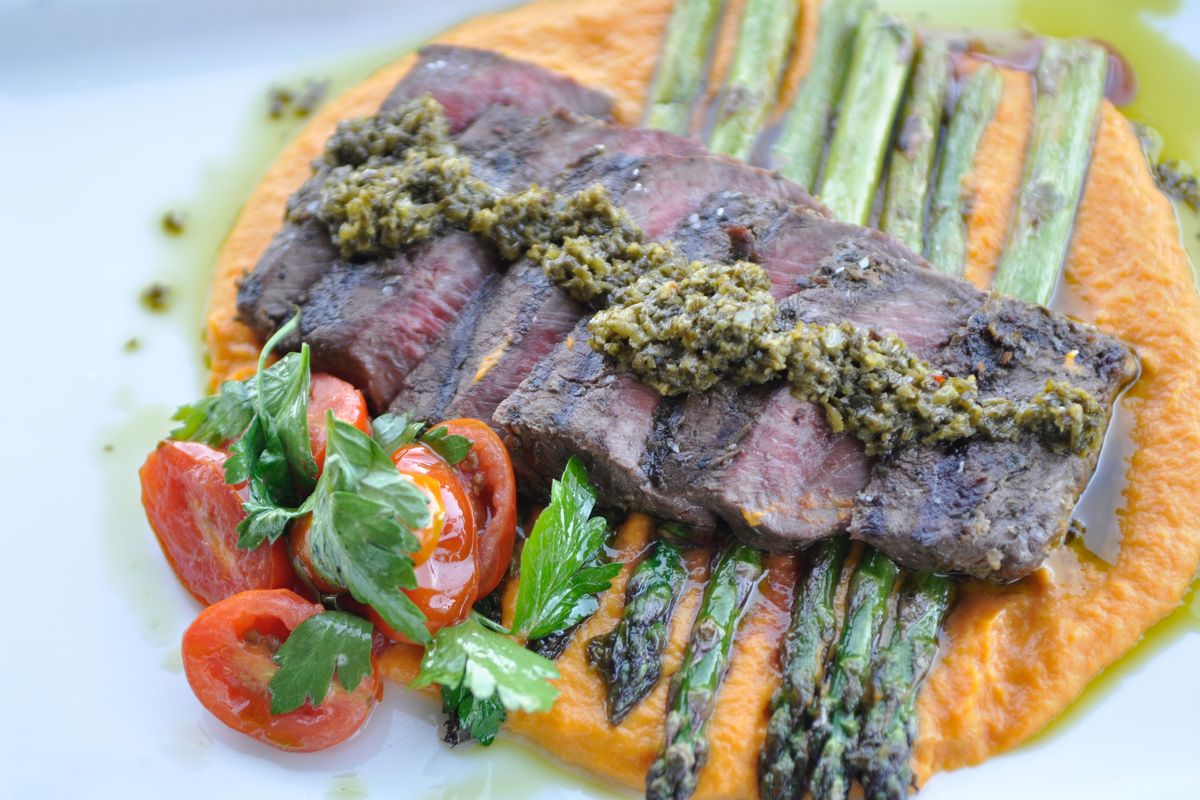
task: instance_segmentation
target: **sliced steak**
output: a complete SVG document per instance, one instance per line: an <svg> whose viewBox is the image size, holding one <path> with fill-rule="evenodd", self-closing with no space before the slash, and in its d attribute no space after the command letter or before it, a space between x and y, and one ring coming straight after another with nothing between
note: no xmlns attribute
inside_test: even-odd
<svg viewBox="0 0 1200 800"><path fill-rule="evenodd" d="M533 265L517 264L508 275L473 301L485 310L471 309L413 372L393 403L393 408L427 420L469 415L489 420L498 405L518 387L539 360L565 339L586 310L568 299ZM772 173L715 155L663 155L666 147L697 148L691 141L659 133L636 137L636 129L613 128L615 138L603 147L589 146L586 157L552 186L567 193L600 183L652 240L690 223L706 207L737 200L737 191L780 200L775 210L803 201L817 214L827 213L799 188Z"/></svg>
<svg viewBox="0 0 1200 800"><path fill-rule="evenodd" d="M613 101L608 94L587 88L570 78L524 61L514 60L493 51L456 46L435 44L424 47L418 52L418 61L381 104L385 109L428 93L444 107L453 133L463 130L486 108L497 105L513 107L527 116L539 117L561 108L597 118L611 119Z"/></svg>
<svg viewBox="0 0 1200 800"><path fill-rule="evenodd" d="M335 374L362 390L371 408L385 408L400 384L466 304L496 272L500 262L493 249L468 233L450 232L407 254L362 264L336 263L309 288L300 319L301 338L312 346L313 369Z"/></svg>
<svg viewBox="0 0 1200 800"><path fill-rule="evenodd" d="M239 316L265 340L301 307L303 314L302 335L308 337L316 365L362 385L374 409L386 407L403 380L462 307L502 264L492 250L452 232L447 242L435 241L408 255L360 265L341 261L324 225L314 218L319 197L317 181L308 181L289 201L289 218L239 290ZM552 72L493 53L468 48L433 46L422 49L417 66L391 92L384 106L429 93L445 105L456 139L485 175L503 188L523 188L533 181L545 181L579 157L580 138L566 135L567 130L613 130L582 114L608 118L611 112L611 98ZM557 128L538 125L538 118L561 110ZM537 156L517 165L514 142ZM299 346L299 335L284 343L284 348ZM414 276L413 286L406 288L407 276ZM388 339L414 333L414 338Z"/></svg>
<svg viewBox="0 0 1200 800"><path fill-rule="evenodd" d="M1072 511L1095 468L1099 453L1082 456L1049 448L1029 433L1010 443L973 440L951 447L914 446L881 463L856 505L850 533L873 544L907 566L919 569L964 572L990 580L1013 581L1033 571L1065 535ZM1126 347L1091 327L1008 298L994 296L981 306L946 349L944 365L951 374L975 374L983 394L1014 399L1028 398L1040 391L1048 378L1066 380L1088 391L1109 411L1120 392L1136 376L1137 362Z"/></svg>

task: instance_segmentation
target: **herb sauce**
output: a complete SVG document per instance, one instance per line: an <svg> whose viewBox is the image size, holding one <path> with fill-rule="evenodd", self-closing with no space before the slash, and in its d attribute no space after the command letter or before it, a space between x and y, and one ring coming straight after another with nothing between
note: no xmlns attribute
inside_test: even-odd
<svg viewBox="0 0 1200 800"><path fill-rule="evenodd" d="M666 396L703 391L726 379L748 386L786 376L798 397L821 405L834 432L848 431L866 444L868 454L881 454L910 442L950 442L975 437L1009 441L1028 431L1054 447L1086 455L1100 445L1105 419L1102 407L1088 392L1065 383L1048 381L1043 390L1027 400L980 398L974 376L946 376L912 353L900 337L866 331L848 323L783 325L765 271L753 263L717 264L687 261L672 243L646 243L643 232L599 185L567 196L536 187L507 195L472 175L470 160L457 154L441 106L428 95L367 117L340 122L312 176L289 205L289 218L296 223L317 215L346 259L380 256L423 241L447 226L468 230L492 242L508 261L527 255L575 299L599 308L589 323L592 346ZM865 257L859 266L864 272L877 266Z"/></svg>

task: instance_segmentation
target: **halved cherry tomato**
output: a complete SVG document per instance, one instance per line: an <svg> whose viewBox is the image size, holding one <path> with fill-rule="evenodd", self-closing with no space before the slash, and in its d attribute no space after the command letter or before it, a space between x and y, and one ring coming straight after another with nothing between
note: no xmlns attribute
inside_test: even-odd
<svg viewBox="0 0 1200 800"><path fill-rule="evenodd" d="M242 592L206 608L183 634L182 649L184 671L191 688L205 708L231 728L280 749L305 752L324 749L350 738L366 721L383 689L376 670L352 691L347 691L334 679L324 700L316 708L309 701L294 711L279 715L271 715L269 683L278 668L271 658L299 623L322 610L320 605L308 601L287 589Z"/></svg>
<svg viewBox="0 0 1200 800"><path fill-rule="evenodd" d="M247 589L271 589L292 585L294 578L285 543L281 540L247 551L238 548L236 527L245 515L243 490L225 483L224 466L226 454L204 444L192 442L164 441L149 456L139 471L142 490L142 502L149 522L170 565L185 588L200 601L210 604Z"/></svg>
<svg viewBox="0 0 1200 800"><path fill-rule="evenodd" d="M513 468L506 447L493 429L481 420L465 418L443 422L433 427L445 427L449 434L462 436L472 441L473 445L467 458L455 465L472 500L477 534L476 556L479 575L479 597L486 596L499 585L510 566L516 531L516 484Z"/></svg>
<svg viewBox="0 0 1200 800"><path fill-rule="evenodd" d="M370 422L366 402L362 393L349 383L326 373L314 373L311 378L307 419L312 450L319 472L324 463L326 451L326 412L332 410L336 418L356 427L365 433L370 434Z"/></svg>
<svg viewBox="0 0 1200 800"><path fill-rule="evenodd" d="M437 546L445 525L446 513L440 485L433 476L421 474L407 475L426 496L431 516L430 524L413 532L419 543L419 549L411 555L415 567L419 566L429 559ZM315 568L312 558L310 537L311 533L311 515L307 514L292 523L289 536L293 567L298 577L318 593L326 595L344 592L346 587L340 587L325 579Z"/></svg>
<svg viewBox="0 0 1200 800"><path fill-rule="evenodd" d="M424 476L436 482L439 497L445 512L441 534L431 555L414 570L419 588L404 591L426 615L426 625L431 633L464 620L478 596L478 583L475 552L476 534L471 502L456 471L429 447L423 444L413 444L398 449L391 457L400 472L413 477ZM406 637L386 624L372 609L369 614L381 631L397 641L407 641Z"/></svg>

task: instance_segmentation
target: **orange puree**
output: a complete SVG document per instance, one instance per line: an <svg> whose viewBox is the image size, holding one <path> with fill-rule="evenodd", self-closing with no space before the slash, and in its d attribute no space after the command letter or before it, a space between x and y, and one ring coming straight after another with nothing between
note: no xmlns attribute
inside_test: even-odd
<svg viewBox="0 0 1200 800"><path fill-rule="evenodd" d="M947 623L943 657L921 693L917 766L920 777L980 761L1024 741L1064 710L1090 680L1136 643L1143 632L1177 606L1200 560L1200 375L1193 363L1200 346L1200 308L1171 207L1157 191L1128 122L1106 103L1065 277L1085 317L1138 348L1145 373L1122 403L1132 420L1133 455L1127 467L1119 555L1111 566L1071 547L1060 550L1045 569L1007 588L967 582ZM574 76L614 94L622 122L637 122L672 0L541 0L513 11L476 18L438 38L442 41L491 48ZM563 758L636 787L660 747L668 678L678 666L700 595L695 581L676 614L661 683L621 726L612 729L604 717L602 684L584 662L586 639L610 629L620 613L629 565L559 660L561 697L552 712L540 716L514 715L511 727ZM413 61L407 57L383 69L324 108L282 154L250 198L222 250L215 271L207 323L212 382L252 371L259 344L235 318L236 284L254 265L281 223L287 197L304 179L337 119L370 113ZM778 680L777 645L787 618L794 563L773 557L761 599L744 624L711 726L712 754L701 776L699 798L753 797L758 753L770 695ZM975 199L969 219L968 278L986 286L1004 239L1030 123L1031 97L1027 76L1009 72L1002 105L986 133L968 187ZM617 546L631 564L652 532L649 519L634 514L620 530ZM800 19L804 32L783 94L790 94L810 55L816 1L807 0ZM421 654L414 648L394 647L382 656L382 671L400 681L412 678ZM719 77L736 26L726 24L713 71ZM693 579L701 579L708 565L705 552L691 553Z"/></svg>

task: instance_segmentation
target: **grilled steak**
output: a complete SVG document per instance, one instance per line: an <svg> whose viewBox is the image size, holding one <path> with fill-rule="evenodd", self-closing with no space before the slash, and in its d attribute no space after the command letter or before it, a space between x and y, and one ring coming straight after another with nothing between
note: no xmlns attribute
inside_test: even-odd
<svg viewBox="0 0 1200 800"><path fill-rule="evenodd" d="M522 262L475 301L485 310L470 309L414 371L393 403L394 410L409 410L419 418L434 419L468 415L490 420L497 406L517 388L539 360L562 342L586 310L565 297L535 265ZM644 141L624 135L623 148L590 149L588 157L552 185L559 191L570 192L596 184L605 186L612 197L653 240L682 227L692 227L708 200L713 206L736 199L735 190L776 199L778 211L798 202L806 203L816 215L826 213L799 188L766 171L713 155L663 155L660 148L669 143L681 150L699 149L692 141L656 133L656 139ZM523 477L546 474L523 469Z"/></svg>
<svg viewBox="0 0 1200 800"><path fill-rule="evenodd" d="M722 520L746 541L772 550L793 550L846 528L909 567L965 572L996 581L1029 573L1059 540L1097 459L1057 451L1028 433L1015 442L966 441L953 446L910 446L874 463L857 439L831 431L822 409L795 398L785 384L745 387L725 383L693 396L664 398L590 349L584 309L555 287L534 263L522 260L506 269L490 244L453 229L401 254L358 264L340 260L315 212L320 184L314 179L292 198L289 219L239 293L239 313L265 338L302 306L301 337L312 345L315 367L341 375L361 387L375 410L390 405L430 420L463 415L491 419L507 433L517 469L528 485L545 487L574 453L585 459L605 503L712 530ZM695 140L608 124L611 101L560 76L483 51L432 46L385 102L386 106L429 92L445 106L456 143L479 177L512 192L536 183L566 193L601 184L651 239L671 239L691 258L727 263L746 259L764 266L784 324L846 322L900 336L912 350L949 375L975 374L984 395L1026 400L1054 378L1088 390L1108 409L1137 367L1128 349L1096 331L1025 303L988 295L929 268L922 259L877 231L837 222L803 190L771 173L707 153Z"/></svg>
<svg viewBox="0 0 1200 800"><path fill-rule="evenodd" d="M1095 468L1099 452L1083 457L1046 448L1029 433L1012 442L969 441L952 447L915 446L900 451L879 466L856 505L850 533L885 549L892 557L913 568L964 572L992 580L1015 580L1031 572L1064 537L1072 510ZM944 365L955 374L975 374L983 393L1015 399L1032 396L1043 387L1048 376L1070 380L1110 409L1121 390L1134 378L1138 365L1127 348L1090 327L1008 298L992 296L975 312L946 349Z"/></svg>
<svg viewBox="0 0 1200 800"><path fill-rule="evenodd" d="M239 315L263 338L270 336L301 307L301 332L283 347L296 347L302 338L311 345L315 366L360 385L373 409L385 408L406 376L466 304L502 266L492 248L454 231L405 255L360 265L340 259L323 224L315 218L320 182L312 179L289 202L290 217L238 292ZM559 75L485 51L433 45L421 50L419 62L388 96L385 106L430 93L442 103L462 151L473 158L478 172L502 188L523 188L531 182L547 180L579 156L583 131L592 131L593 142L616 128L583 121L555 126L535 124L538 117L562 110L607 117L611 111L611 99ZM634 131L647 139L658 135Z"/></svg>
<svg viewBox="0 0 1200 800"><path fill-rule="evenodd" d="M822 410L795 398L787 386L743 387L724 385L691 396L656 400L654 392L579 345L587 331L581 324L570 347L562 346L498 409L494 419L509 432L515 455L544 476L557 474L570 453L582 454L600 485L620 504L691 524L704 522L696 513L678 514L680 498L715 513L748 542L773 550L793 550L840 531L855 515L852 531L906 565L966 572L994 579L1018 576L1034 569L1063 531L1096 460L1052 451L1030 436L1016 443L978 441L961 448L912 447L876 468L853 437L831 433ZM772 214L772 203L733 201L699 214L673 235L694 257L750 258L764 265L777 295L793 290L780 304L782 320L821 323L848 320L866 328L900 335L917 354L952 374L976 373L986 394L1028 399L1050 378L1074 381L1108 404L1129 379L1132 360L1123 346L1091 330L1019 301L996 299L927 267L924 261L881 233L796 210ZM1055 489L1053 498L1031 490L1033 483L1011 492L1004 484L1014 470ZM992 340L1021 343L1027 360L1015 359ZM965 527L991 518L1001 520L986 537ZM1069 370L1062 361L1070 350L1077 350L1079 369ZM945 476L965 463L953 484ZM1016 364L1025 364L1023 374L1014 380ZM1002 552L1003 569L996 567L996 551Z"/></svg>

